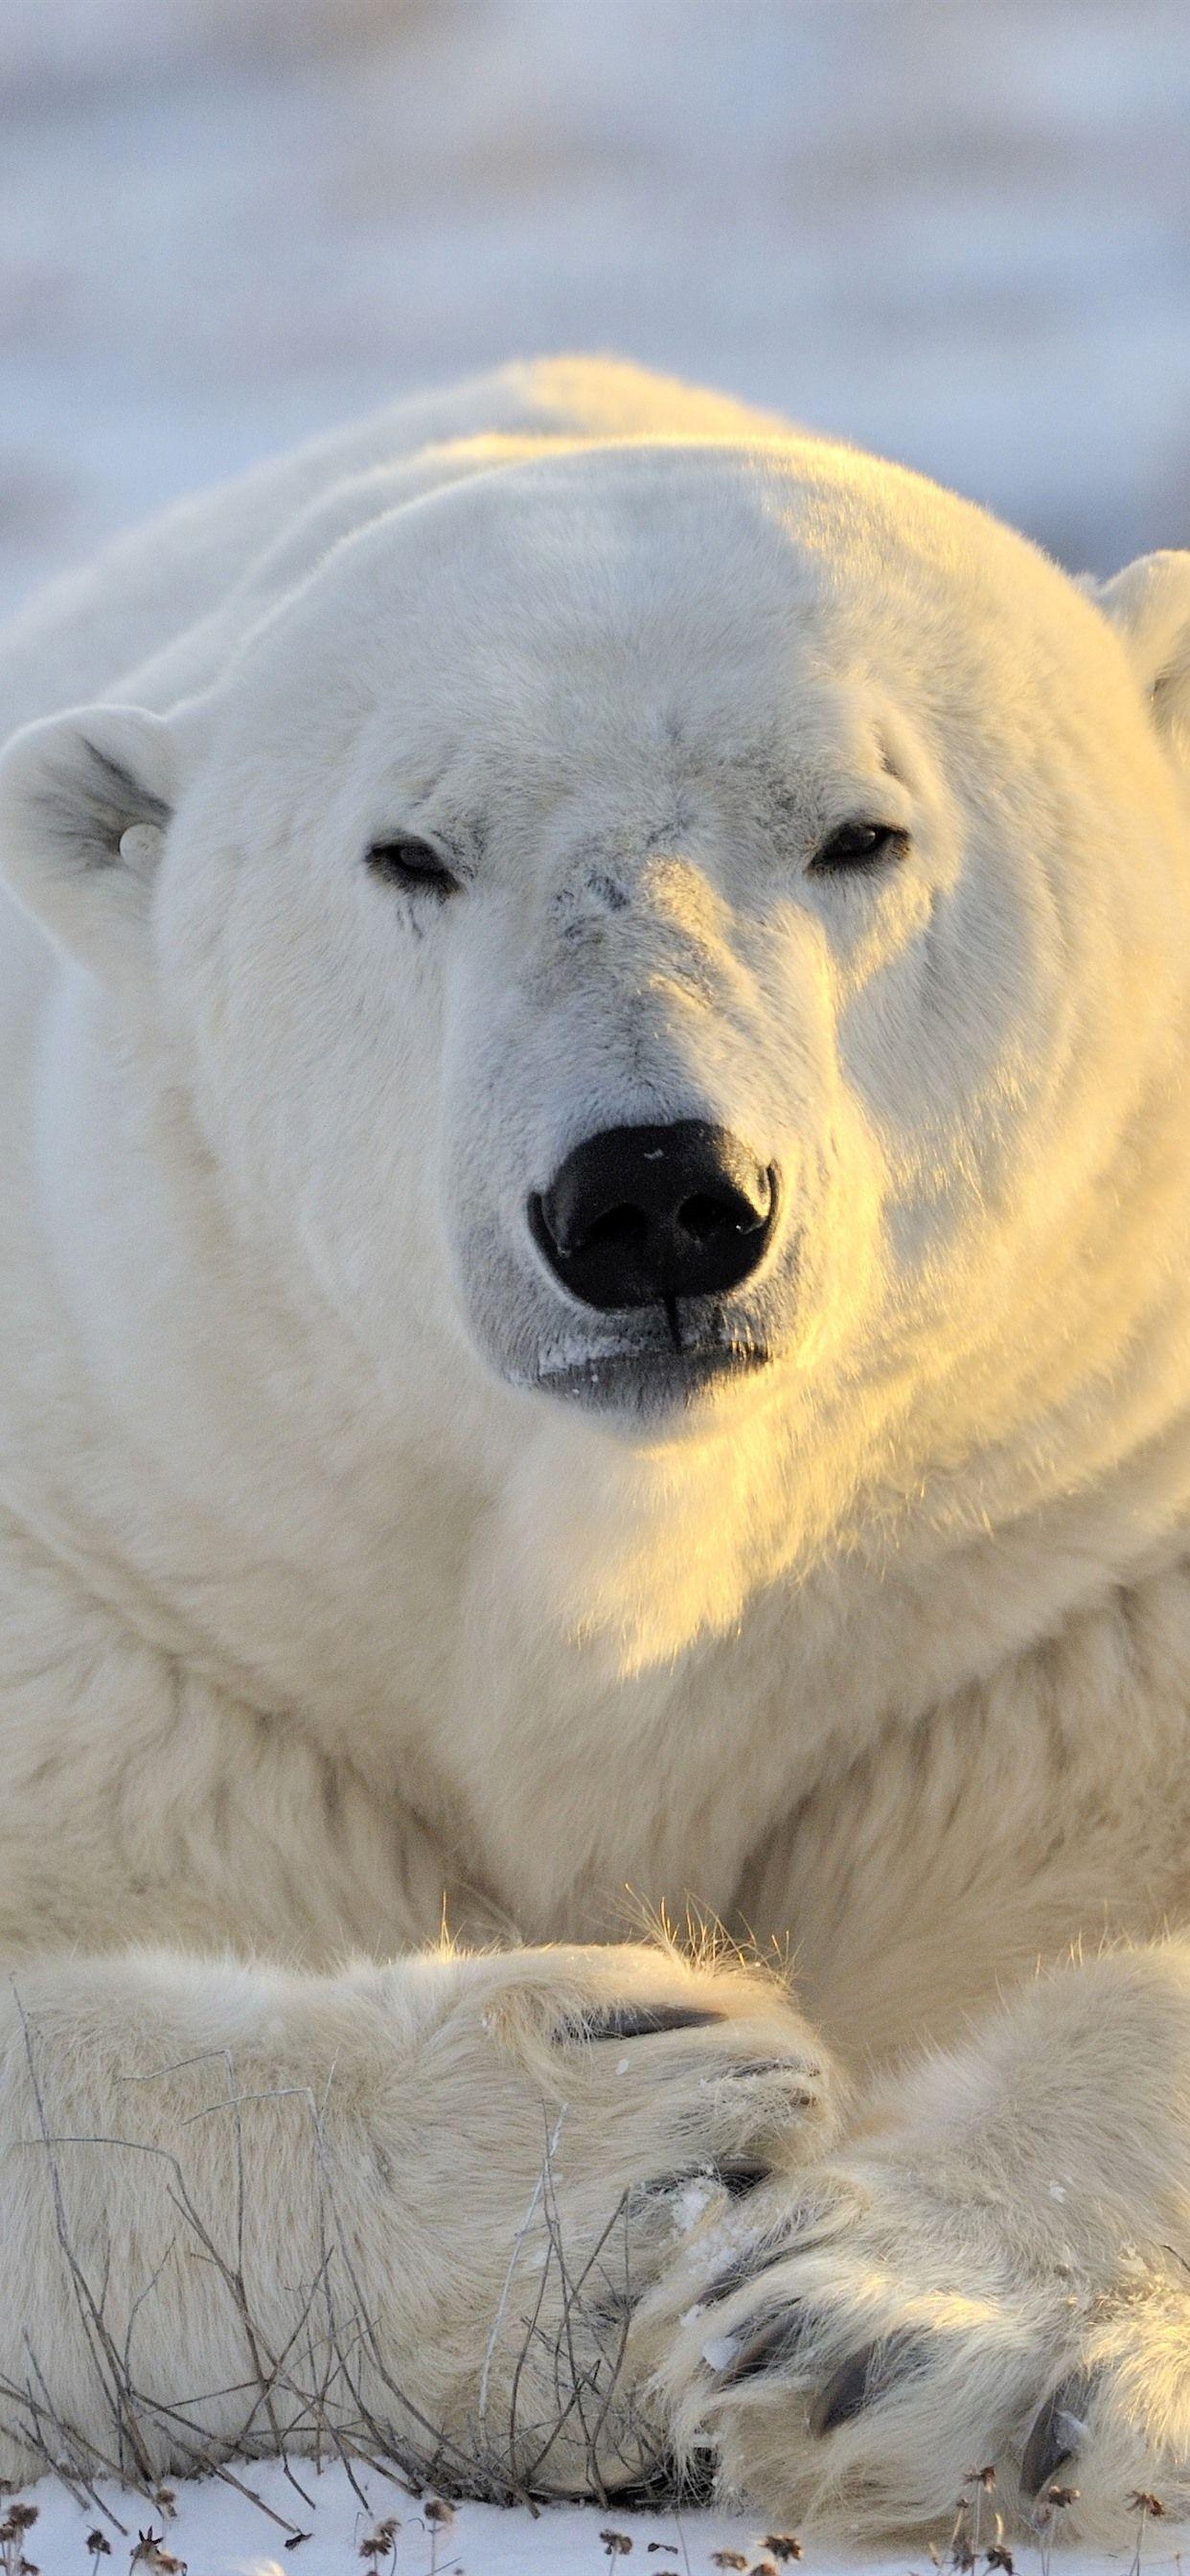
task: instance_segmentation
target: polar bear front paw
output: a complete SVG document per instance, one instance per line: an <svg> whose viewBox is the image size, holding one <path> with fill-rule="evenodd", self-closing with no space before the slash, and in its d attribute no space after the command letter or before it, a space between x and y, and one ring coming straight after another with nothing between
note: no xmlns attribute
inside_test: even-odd
<svg viewBox="0 0 1190 2576"><path fill-rule="evenodd" d="M420 2049L427 2133L452 2181L421 2186L427 2237L438 2237L445 2298L435 2304L431 2374L420 2403L486 2480L538 2492L612 2492L663 2476L668 2453L664 2425L647 2402L634 2358L634 2317L694 2227L705 2239L754 2193L822 2154L834 2124L829 2070L820 2047L774 1977L736 1965L697 1966L658 1948L531 1951L441 1962L435 2024Z"/></svg>
<svg viewBox="0 0 1190 2576"><path fill-rule="evenodd" d="M693 2239L639 2321L657 2356L653 2397L670 2424L678 2458L711 2451L722 2490L765 2509L844 2525L851 2533L951 2525L965 2488L993 2471L998 2511L1021 2527L1057 2513L1068 2530L1112 2543L1135 2528L1138 2491L1155 2492L1169 2514L1190 2511L1190 2284L1127 2255L1111 2280L1094 2280L1068 2258L1056 2223L1048 2260L976 2190L966 2206L921 2174L873 2162L814 2175L798 2190L770 2184L705 2245Z"/></svg>

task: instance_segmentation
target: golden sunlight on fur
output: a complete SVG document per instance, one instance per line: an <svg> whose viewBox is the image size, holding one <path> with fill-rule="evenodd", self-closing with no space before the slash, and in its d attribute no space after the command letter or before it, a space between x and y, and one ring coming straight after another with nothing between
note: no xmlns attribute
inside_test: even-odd
<svg viewBox="0 0 1190 2576"><path fill-rule="evenodd" d="M173 512L33 603L1 636L0 941L0 1740L3 1746L0 2469L156 2477L253 2452L359 2450L479 2495L707 2492L863 2535L944 2527L965 2480L1004 2521L1128 2541L1143 2497L1190 2508L1190 1153L1190 556L1153 556L1095 592L973 507L899 469L616 361L562 359L421 397Z"/></svg>

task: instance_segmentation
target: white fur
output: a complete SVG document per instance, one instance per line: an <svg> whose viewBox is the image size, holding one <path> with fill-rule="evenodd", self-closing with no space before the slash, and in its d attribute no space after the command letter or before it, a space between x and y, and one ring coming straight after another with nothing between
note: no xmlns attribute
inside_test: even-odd
<svg viewBox="0 0 1190 2576"><path fill-rule="evenodd" d="M17 731L0 768L0 864L18 901L4 933L0 1659L4 1768L6 2280L0 2359L19 2469L35 2402L112 2457L112 2408L63 2237L134 2339L153 2466L194 2457L176 2409L245 2379L244 2318L219 2268L186 2259L172 2178L222 2243L246 2162L251 2306L280 2350L318 2273L328 2190L369 2318L368 2404L399 2381L420 2423L526 2467L524 2424L510 2431L520 2261L547 2140L573 2242L590 2249L626 2191L739 2154L799 2171L734 2205L638 2193L628 2353L594 2445L569 2422L537 2477L578 2484L650 2441L716 2441L726 2476L765 2504L891 2522L939 2514L977 2457L1013 2468L1046 2394L1092 2363L1079 2515L1113 2530L1127 2489L1190 2480L1190 1937L1190 1654L1190 1280L1185 1085L1190 939L1190 557L1158 556L1089 598L1018 538L913 476L625 366L579 361L517 369L393 413L172 515L27 611L0 646L0 701ZM781 1173L780 1224L723 1330L769 1363L682 1406L600 1410L624 1337L551 1280L526 1230L526 1198L598 1127L695 1116L731 1127ZM800 2001L851 2074L851 2112L792 2004L755 1974L610 1942L634 1909L697 1906L795 1953ZM856 2347L912 2328L917 2358L880 2402L812 2437L805 2404ZM462 883L443 905L378 882L363 853L401 828L434 838ZM573 2036L585 2010L698 1996L720 2023L612 2044ZM910 831L910 855L865 875L814 874L824 835L860 812ZM781 2296L808 2320L796 2349L736 2387L724 2366ZM786 2256L705 2312L727 2246ZM309 2432L283 2378L252 2439ZM468 1954L439 1941L444 1904L452 1935L580 1946ZM234 2401L210 2398L187 2422L235 2437ZM661 1366L644 1323L632 1369Z"/></svg>

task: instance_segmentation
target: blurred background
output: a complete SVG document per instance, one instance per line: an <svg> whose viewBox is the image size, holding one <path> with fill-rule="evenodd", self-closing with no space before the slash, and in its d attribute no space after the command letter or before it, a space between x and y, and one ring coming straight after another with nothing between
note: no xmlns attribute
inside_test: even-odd
<svg viewBox="0 0 1190 2576"><path fill-rule="evenodd" d="M1190 542L1190 14L1188 0L0 0L0 608L152 507L407 388L519 354L607 347L743 394L923 468L1009 515L1073 566L1107 570L1148 545Z"/></svg>

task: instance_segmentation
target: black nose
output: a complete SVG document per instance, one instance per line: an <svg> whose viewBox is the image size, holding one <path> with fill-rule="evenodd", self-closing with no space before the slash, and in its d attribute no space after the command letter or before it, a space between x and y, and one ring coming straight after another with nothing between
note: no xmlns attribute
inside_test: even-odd
<svg viewBox="0 0 1190 2576"><path fill-rule="evenodd" d="M774 1224L777 1194L775 1169L764 1170L731 1132L698 1120L663 1126L634 1126L605 1131L582 1143L567 1158L544 1195L529 1200L529 1220L536 1242L558 1277L573 1295L601 1311L681 1298L725 1293L740 1286L760 1262Z"/></svg>

